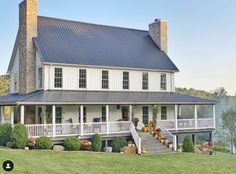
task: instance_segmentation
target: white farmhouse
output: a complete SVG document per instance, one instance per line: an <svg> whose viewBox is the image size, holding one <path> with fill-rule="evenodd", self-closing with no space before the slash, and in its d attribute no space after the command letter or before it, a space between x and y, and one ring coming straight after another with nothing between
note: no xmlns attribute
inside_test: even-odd
<svg viewBox="0 0 236 174"><path fill-rule="evenodd" d="M178 143L178 134L189 133L193 134L205 132L211 135L215 128L215 101L175 93L175 74L179 70L167 55L167 21L157 19L149 25L149 31L87 23L41 16L37 16L37 0L24 0L19 6L19 28L8 70L10 77L10 95L0 97L1 123L9 123L13 124L20 122L27 126L30 136L35 137L46 135L55 140L62 140L68 136L78 136L82 139L89 138L96 133L100 134L104 142L118 136L133 136L140 153L141 143L145 144L137 133L132 122L133 118L139 118L137 128L141 129L144 125L153 120L153 108L159 108L157 125L167 137L173 140L175 151Z"/></svg>

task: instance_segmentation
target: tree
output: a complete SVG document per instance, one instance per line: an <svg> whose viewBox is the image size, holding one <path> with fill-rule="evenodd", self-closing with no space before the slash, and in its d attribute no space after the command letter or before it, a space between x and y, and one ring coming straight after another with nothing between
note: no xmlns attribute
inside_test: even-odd
<svg viewBox="0 0 236 174"><path fill-rule="evenodd" d="M230 108L232 109L227 110L222 113L222 118L221 116L222 122L222 127L224 131L224 133L228 135L230 140L231 153L233 153L233 146L236 146L236 109Z"/></svg>
<svg viewBox="0 0 236 174"><path fill-rule="evenodd" d="M218 97L227 96L227 92L225 88L223 87L219 87L221 88L217 88L214 92L214 94Z"/></svg>
<svg viewBox="0 0 236 174"><path fill-rule="evenodd" d="M10 85L9 76L5 75L0 75L0 96L3 95L7 95L9 93L10 89Z"/></svg>
<svg viewBox="0 0 236 174"><path fill-rule="evenodd" d="M187 95L191 95L192 96L204 98L213 99L215 98L215 94L213 93L202 90L198 90L191 88L190 89L184 88L180 88L179 87L175 88L176 90L176 92Z"/></svg>

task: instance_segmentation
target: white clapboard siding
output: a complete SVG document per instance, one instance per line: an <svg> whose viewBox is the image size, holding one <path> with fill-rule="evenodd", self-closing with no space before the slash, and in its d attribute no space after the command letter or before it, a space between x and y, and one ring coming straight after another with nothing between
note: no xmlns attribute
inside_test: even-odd
<svg viewBox="0 0 236 174"><path fill-rule="evenodd" d="M161 72L147 71L149 74L149 90L142 90L142 73L145 71L133 70L108 69L94 68L88 67L63 66L59 66L45 65L44 68L44 85L45 89L54 89L54 71L55 67L59 67L63 68L63 87L59 90L108 90L106 89L102 89L102 70L109 70L109 90L114 91L124 91L122 85L123 75L123 71L128 71L130 79L130 84L129 82L130 87L129 91L153 91L157 92L164 91L160 89L160 80ZM87 89L79 89L79 69L87 69ZM167 82L167 89L163 90L168 92L174 90L174 78L173 73L166 73L167 77L166 76Z"/></svg>

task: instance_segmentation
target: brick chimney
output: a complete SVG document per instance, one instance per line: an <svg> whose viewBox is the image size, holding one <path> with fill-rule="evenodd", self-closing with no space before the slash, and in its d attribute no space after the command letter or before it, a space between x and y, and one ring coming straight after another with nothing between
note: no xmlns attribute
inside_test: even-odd
<svg viewBox="0 0 236 174"><path fill-rule="evenodd" d="M168 39L167 32L168 22L160 19L155 19L155 21L153 23L149 24L149 34L152 39L161 50L162 50L167 54L168 49L167 40Z"/></svg>
<svg viewBox="0 0 236 174"><path fill-rule="evenodd" d="M37 36L37 0L25 0L19 4L19 29L18 33L19 39L19 93L23 94L31 92L35 90L36 78L36 52L34 47L32 38Z"/></svg>

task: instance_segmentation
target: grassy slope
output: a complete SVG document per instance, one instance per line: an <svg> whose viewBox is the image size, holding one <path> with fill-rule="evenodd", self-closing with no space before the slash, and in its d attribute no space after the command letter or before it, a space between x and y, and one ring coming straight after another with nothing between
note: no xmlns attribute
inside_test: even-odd
<svg viewBox="0 0 236 174"><path fill-rule="evenodd" d="M129 155L109 153L76 152L63 152L41 151L19 151L0 149L0 163L7 159L12 160L15 164L14 172L9 172L18 174L25 173L45 173L52 174L58 173L65 174L78 173L95 174L103 173L101 174L123 173L121 174L130 173L142 173L175 174L211 174L216 173L220 174L225 173L236 173L236 156L228 154L217 153L217 155L211 156L207 155L191 154L184 153L180 154L175 154L149 155L140 156L136 155ZM1 167L0 173L4 173Z"/></svg>

